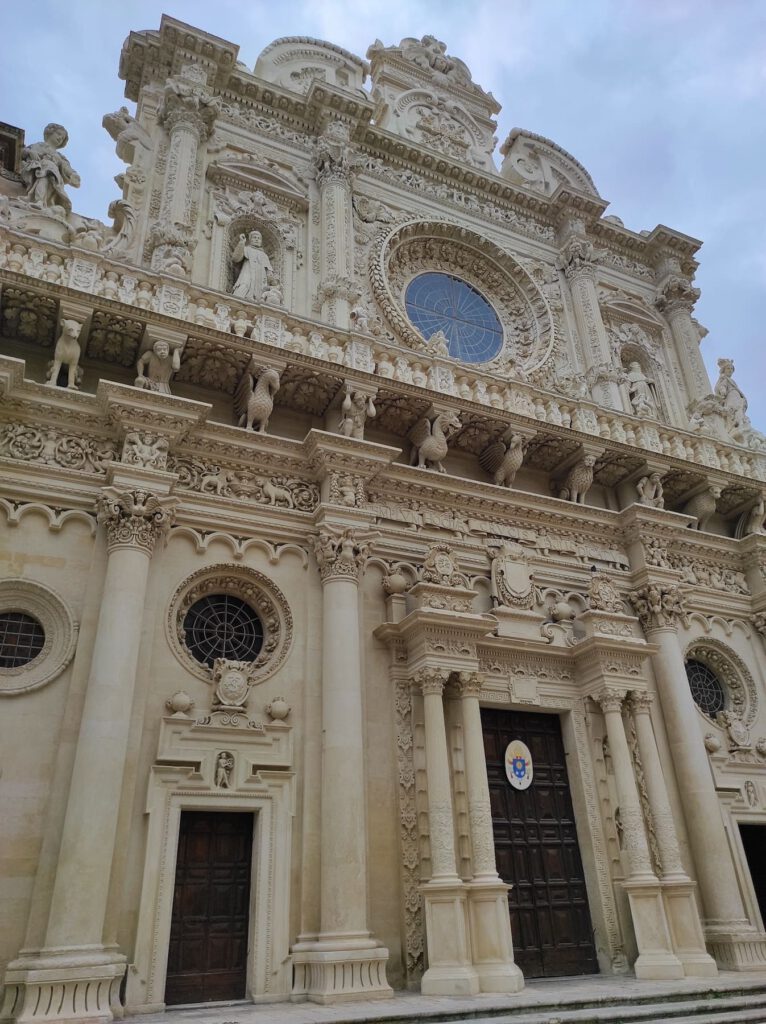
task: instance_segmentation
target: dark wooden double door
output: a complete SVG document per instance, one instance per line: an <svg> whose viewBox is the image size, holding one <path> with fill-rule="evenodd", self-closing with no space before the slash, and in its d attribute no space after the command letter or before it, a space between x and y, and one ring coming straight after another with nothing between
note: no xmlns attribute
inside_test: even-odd
<svg viewBox="0 0 766 1024"><path fill-rule="evenodd" d="M245 998L250 910L250 882L252 866L253 814L188 811L181 814L165 997L167 1005Z"/></svg>
<svg viewBox="0 0 766 1024"><path fill-rule="evenodd" d="M492 811L497 868L502 879L513 886L509 894L509 910L516 961L526 977L556 976L594 973L598 970L582 862L578 844L559 718L553 715L481 709ZM512 740L521 740L530 748L533 764L533 781L529 788L520 792L511 786L505 774L505 749Z"/></svg>

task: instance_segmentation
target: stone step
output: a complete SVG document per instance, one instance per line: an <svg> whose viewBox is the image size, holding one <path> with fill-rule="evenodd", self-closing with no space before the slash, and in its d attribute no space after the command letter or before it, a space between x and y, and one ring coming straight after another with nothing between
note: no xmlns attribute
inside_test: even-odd
<svg viewBox="0 0 766 1024"><path fill-rule="evenodd" d="M489 1016L458 1015L443 1018L441 1024L456 1024L467 1021L471 1024L563 1024L651 1024L745 1024L766 1024L766 992L728 995L717 998L692 998L666 999L659 1001L614 1003L578 1007L554 1006L514 1010Z"/></svg>

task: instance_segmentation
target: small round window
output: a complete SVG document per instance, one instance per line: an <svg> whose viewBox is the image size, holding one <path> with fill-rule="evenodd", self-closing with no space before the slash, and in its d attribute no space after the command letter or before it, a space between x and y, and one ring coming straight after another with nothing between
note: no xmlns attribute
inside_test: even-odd
<svg viewBox="0 0 766 1024"><path fill-rule="evenodd" d="M236 661L255 662L263 646L264 633L260 618L248 604L234 595L223 593L204 596L191 605L184 618L183 628L186 647L197 661L212 668L215 659L222 658Z"/></svg>
<svg viewBox="0 0 766 1024"><path fill-rule="evenodd" d="M41 624L37 619L25 613L14 611L0 612L0 668L10 669L22 667L32 662L42 652L45 642L45 633Z"/></svg>
<svg viewBox="0 0 766 1024"><path fill-rule="evenodd" d="M465 362L486 362L497 356L503 346L503 329L495 310L479 291L461 279L444 273L428 272L417 276L406 286L405 305L409 319L427 341L440 330L446 335L450 357Z"/></svg>
<svg viewBox="0 0 766 1024"><path fill-rule="evenodd" d="M698 707L707 715L713 719L718 712L725 710L726 703L724 687L714 672L705 663L695 660L687 660L685 664L688 681L693 698Z"/></svg>

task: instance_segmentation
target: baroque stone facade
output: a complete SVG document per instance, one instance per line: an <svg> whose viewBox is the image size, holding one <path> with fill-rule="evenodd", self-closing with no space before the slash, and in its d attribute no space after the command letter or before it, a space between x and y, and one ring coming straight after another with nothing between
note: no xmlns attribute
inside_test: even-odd
<svg viewBox="0 0 766 1024"><path fill-rule="evenodd" d="M0 746L2 1022L106 1021L183 1002L382 999L401 988L446 995L519 992L526 973L604 972L657 980L766 969L764 913L751 877L754 827L766 830L766 439L752 424L730 359L711 385L698 349L704 331L694 317L697 240L664 227L636 234L611 216L587 170L552 141L516 128L495 154L496 101L434 36L371 45L365 60L330 43L294 36L268 45L250 72L234 44L164 16L158 30L130 33L118 68L129 103L102 121L126 167L107 224L77 214L70 191L81 181L65 156L67 130L53 123L29 146L8 126L15 156L0 178ZM493 756L491 738L546 724L562 751L558 779L573 836L583 938L555 939L546 967L539 932L552 878L523 874L535 859L513 814L543 797L551 748L515 740ZM208 932L184 947L184 872L206 829L231 896L223 967L207 968ZM538 895L518 911L529 883Z"/></svg>

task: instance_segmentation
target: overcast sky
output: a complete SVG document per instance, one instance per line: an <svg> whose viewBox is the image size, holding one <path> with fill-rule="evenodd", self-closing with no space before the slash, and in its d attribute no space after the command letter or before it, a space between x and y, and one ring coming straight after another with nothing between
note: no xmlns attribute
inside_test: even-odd
<svg viewBox="0 0 766 1024"><path fill-rule="evenodd" d="M240 45L240 59L252 68L261 49L277 36L306 35L326 39L362 56L377 37L389 46L405 36L436 35L472 69L474 79L502 103L498 133L501 142L515 125L549 137L574 155L588 169L613 212L635 231L662 223L704 240L697 283L703 289L696 315L711 331L701 347L714 383L718 356L734 357L736 379L749 396L754 425L766 430L766 173L766 0L318 0L130 0L116 5L106 0L0 0L0 119L25 128L28 141L37 141L46 122L60 121L71 135L66 154L84 182L73 198L76 211L105 219L108 202L118 194L112 177L123 169L100 118L123 104L123 84L117 76L120 48L129 30L158 29L162 11Z"/></svg>

